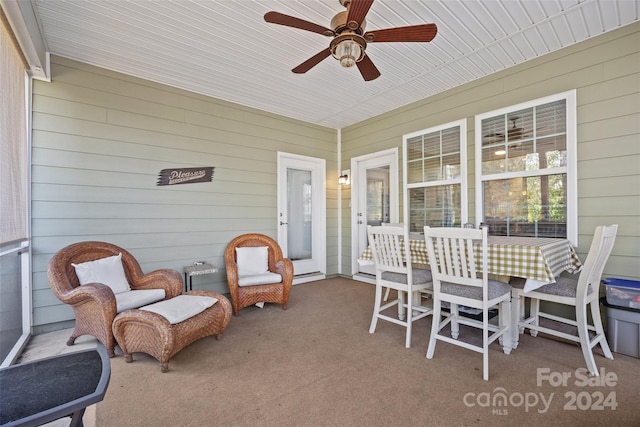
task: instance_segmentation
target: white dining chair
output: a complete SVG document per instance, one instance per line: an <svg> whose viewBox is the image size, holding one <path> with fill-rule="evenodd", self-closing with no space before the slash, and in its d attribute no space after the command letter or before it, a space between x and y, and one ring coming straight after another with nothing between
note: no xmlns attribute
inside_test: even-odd
<svg viewBox="0 0 640 427"><path fill-rule="evenodd" d="M536 336L540 332L579 343L589 372L595 376L599 376L592 349L599 343L606 358L614 359L607 342L602 323L599 304L599 296L600 286L603 270L613 248L617 232L617 224L613 225L596 227L593 239L585 262L577 279L560 277L555 282L525 293L523 288L524 284L513 285L512 292L512 309L517 319L518 330L528 328L532 336ZM574 307L575 320L549 313L540 310L540 301L546 301ZM577 334L572 334L556 329L540 326L540 318L551 319L577 328ZM530 298L530 316L524 319L524 298ZM588 309L591 313L592 325L588 321ZM517 346L518 333L514 333L514 342ZM589 336L592 331L594 336Z"/></svg>
<svg viewBox="0 0 640 427"><path fill-rule="evenodd" d="M413 322L431 314L432 309L421 305L420 300L414 301L415 292L432 288L431 272L426 269L413 268L409 254L409 239L405 226L369 226L367 228L369 242L375 265L376 273L376 286L374 308L369 333L375 333L378 319L384 320L406 327L405 347L410 349L412 326ZM392 301L383 304L382 288L389 288L397 291L398 297ZM390 316L384 311L396 305L399 313L404 310L404 319Z"/></svg>
<svg viewBox="0 0 640 427"><path fill-rule="evenodd" d="M432 295L432 287L424 289L419 291L420 295L420 301L422 301L422 298L430 298ZM404 227L404 223L384 223L384 222L380 224L383 226L389 226ZM386 288L384 296L383 301L387 302L390 294L391 288ZM402 321L404 315L404 311L402 310L400 305L399 310L399 317ZM409 232L409 243L415 237L411 237L420 233L413 233ZM401 292L398 298L404 298ZM422 236L420 234L420 240L422 240ZM419 305L422 303L414 302Z"/></svg>
<svg viewBox="0 0 640 427"><path fill-rule="evenodd" d="M389 226L404 227L404 224L402 223L384 223L384 222L380 224L383 226ZM390 294L390 288L386 288L385 293L383 300L383 301L387 302Z"/></svg>
<svg viewBox="0 0 640 427"><path fill-rule="evenodd" d="M511 324L510 310L511 288L509 284L488 278L488 241L487 228L476 229L443 227L438 229L426 226L424 233L433 280L433 317L431 333L426 358L433 358L437 340L460 346L483 354L483 380L489 380L489 344L500 338L504 353L508 355L511 351L510 322ZM459 340L459 324L475 327L482 330L482 346ZM482 321L461 316L458 309L459 305L480 309L482 313ZM497 326L489 323L489 310L497 306L499 310ZM451 327L451 336L445 335L442 331L449 323ZM444 302L449 303L449 313L442 313L442 307ZM476 259L475 245L480 245L479 259Z"/></svg>

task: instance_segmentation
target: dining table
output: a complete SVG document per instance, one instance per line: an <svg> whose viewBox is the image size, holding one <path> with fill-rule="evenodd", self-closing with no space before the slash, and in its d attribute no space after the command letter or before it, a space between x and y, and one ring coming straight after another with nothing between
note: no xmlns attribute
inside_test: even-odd
<svg viewBox="0 0 640 427"><path fill-rule="evenodd" d="M499 236L489 235L488 240L488 273L499 276L518 277L526 279L524 289L525 293L536 289L546 284L554 282L556 277L563 272L576 273L582 268L582 264L572 244L568 239L512 236ZM425 240L412 233L409 240L409 246L411 261L414 266L428 266L429 262ZM373 257L369 246L359 257L359 263L373 263ZM480 256L481 246L475 245L476 256Z"/></svg>

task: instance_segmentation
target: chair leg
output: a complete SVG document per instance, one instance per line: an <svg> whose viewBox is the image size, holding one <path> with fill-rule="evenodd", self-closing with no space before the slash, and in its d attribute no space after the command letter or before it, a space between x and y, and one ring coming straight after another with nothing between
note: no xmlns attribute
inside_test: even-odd
<svg viewBox="0 0 640 427"><path fill-rule="evenodd" d="M607 341L602 324L600 309L599 305L596 300L590 303L592 317L596 331L597 336L601 337L599 343L601 347L605 357L608 359L613 360L613 356Z"/></svg>
<svg viewBox="0 0 640 427"><path fill-rule="evenodd" d="M451 319L451 337L456 340L459 336L459 325L458 321L459 313L458 305L456 304L452 304L451 302L450 307L450 312L452 316Z"/></svg>
<svg viewBox="0 0 640 427"><path fill-rule="evenodd" d="M539 314L540 300L536 298L530 298L530 312L531 324L536 325L534 326L539 326ZM531 337L536 337L539 331L532 329L529 330Z"/></svg>
<svg viewBox="0 0 640 427"><path fill-rule="evenodd" d="M376 285L375 300L374 307L371 324L370 325L369 333L373 334L376 328L378 319L378 315L380 311L381 304L382 290L381 286Z"/></svg>
<svg viewBox="0 0 640 427"><path fill-rule="evenodd" d="M436 343L436 337L438 333L440 328L441 316L441 300L434 295L433 305L432 320L432 324L428 347L426 355L426 358L432 359L434 354Z"/></svg>
<svg viewBox="0 0 640 427"><path fill-rule="evenodd" d="M384 300L386 302L388 300L390 292L390 288L386 288L385 294L384 297L383 301Z"/></svg>
<svg viewBox="0 0 640 427"><path fill-rule="evenodd" d="M404 301L404 292L399 290L397 291L398 307L398 319L402 321L406 318L405 314Z"/></svg>
<svg viewBox="0 0 640 427"><path fill-rule="evenodd" d="M488 382L489 376L489 339L488 316L488 312L486 309L483 314L483 324L482 331L483 341L482 345L483 351L482 350L483 356L483 379Z"/></svg>
<svg viewBox="0 0 640 427"><path fill-rule="evenodd" d="M521 314L521 300L525 297L521 297L518 291L514 289L512 292L511 305L511 317L510 322L512 346L513 349L517 348L519 341L519 325L523 318L523 311Z"/></svg>
<svg viewBox="0 0 640 427"><path fill-rule="evenodd" d="M524 291L519 291L518 295L519 305L518 309L518 313L517 313L519 317L518 320L522 322L525 318L526 308L525 300L526 302L526 297L523 295ZM524 333L525 328L518 325L517 331L518 335Z"/></svg>
<svg viewBox="0 0 640 427"><path fill-rule="evenodd" d="M407 294L406 318L406 334L405 347L410 349L411 343L412 324L413 322L413 294L410 290Z"/></svg>
<svg viewBox="0 0 640 427"><path fill-rule="evenodd" d="M579 339L584 358L588 369L591 374L595 376L599 376L593 353L591 349L588 328L586 310L586 305L582 305L576 306L576 319Z"/></svg>
<svg viewBox="0 0 640 427"><path fill-rule="evenodd" d="M500 328L504 327L505 329L501 338L503 338L501 343L503 346L503 352L508 355L510 354L513 347L513 343L512 338L514 334L512 330L513 325L512 318L513 316L511 312L512 305L510 301L503 301L500 308L500 312L504 311L504 315L501 319Z"/></svg>

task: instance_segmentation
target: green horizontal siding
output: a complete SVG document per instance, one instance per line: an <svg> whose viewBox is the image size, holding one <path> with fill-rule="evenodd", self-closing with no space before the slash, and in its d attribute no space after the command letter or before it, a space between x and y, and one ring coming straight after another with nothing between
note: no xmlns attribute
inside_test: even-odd
<svg viewBox="0 0 640 427"><path fill-rule="evenodd" d="M46 271L49 260L56 251L71 243L87 240L104 240L123 247L137 258L145 272L161 268L181 269L197 260L206 260L219 267L220 273L193 278L197 288L227 292L223 255L227 242L242 232L258 232L277 237L277 151L326 159L328 168L327 177L335 176L337 154L336 131L128 76L58 57L52 57L52 82L34 81L32 175L33 293L34 326L44 330L59 322L66 325L74 318L72 310L58 301L49 287ZM156 186L161 169L211 166L215 167L213 182L166 186ZM327 184L329 191L327 239L335 239L327 248L327 260L335 260L337 252L337 213L337 184L331 179ZM337 272L336 261L327 263L329 275Z"/></svg>

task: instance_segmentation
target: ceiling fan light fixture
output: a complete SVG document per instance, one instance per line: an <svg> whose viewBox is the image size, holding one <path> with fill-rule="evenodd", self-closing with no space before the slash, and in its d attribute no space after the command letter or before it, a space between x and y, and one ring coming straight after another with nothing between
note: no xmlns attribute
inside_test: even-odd
<svg viewBox="0 0 640 427"><path fill-rule="evenodd" d="M346 68L354 66L362 54L362 50L360 46L355 42L351 40L345 40L337 45L334 53L334 57L339 60L341 66Z"/></svg>
<svg viewBox="0 0 640 427"><path fill-rule="evenodd" d="M342 34L334 38L330 46L332 56L338 60L342 67L348 68L353 66L363 58L365 49L366 43L363 37L357 34L347 33L349 34Z"/></svg>

